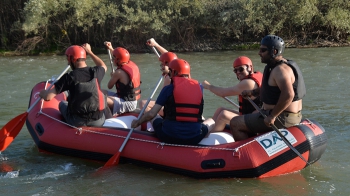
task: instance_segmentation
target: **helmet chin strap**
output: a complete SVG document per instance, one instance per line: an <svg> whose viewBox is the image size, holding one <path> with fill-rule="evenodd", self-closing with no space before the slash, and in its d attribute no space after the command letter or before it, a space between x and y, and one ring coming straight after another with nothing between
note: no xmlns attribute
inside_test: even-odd
<svg viewBox="0 0 350 196"><path fill-rule="evenodd" d="M72 70L76 69L75 68L74 63L72 61L72 55L70 58L70 61L68 62Z"/></svg>
<svg viewBox="0 0 350 196"><path fill-rule="evenodd" d="M273 59L277 56L274 54L275 48L273 45L270 52L271 58L272 59Z"/></svg>
<svg viewBox="0 0 350 196"><path fill-rule="evenodd" d="M71 63L69 64L72 70L75 70L75 66Z"/></svg>
<svg viewBox="0 0 350 196"><path fill-rule="evenodd" d="M253 69L252 65L247 65L247 68L246 68L248 72L248 76L249 75L253 74ZM250 70L249 71L249 69L250 69Z"/></svg>

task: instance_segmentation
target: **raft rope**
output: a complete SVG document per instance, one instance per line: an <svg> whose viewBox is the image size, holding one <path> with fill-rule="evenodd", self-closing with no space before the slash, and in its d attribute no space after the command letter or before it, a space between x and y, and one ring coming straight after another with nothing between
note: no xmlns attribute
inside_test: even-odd
<svg viewBox="0 0 350 196"><path fill-rule="evenodd" d="M221 148L210 146L199 146L189 145L173 144L161 142L154 141L136 138L130 137L129 139L142 142L157 144L157 148L163 149L165 147L163 146L183 147L189 148L208 149L220 150L229 151L233 151L233 155L239 151L239 149L253 142L255 142L255 140L253 140L238 147L234 148ZM113 137L121 138L125 139L126 137L127 136L123 136L109 133L105 133L82 128L73 126L62 121L43 112L42 111L42 107L38 113L38 115L43 115L49 118L58 122L66 125L72 128L77 129L76 134L80 135L84 132L89 133L103 135Z"/></svg>
<svg viewBox="0 0 350 196"><path fill-rule="evenodd" d="M158 144L157 148L163 149L165 147L163 146L183 147L190 148L207 149L222 150L229 151L233 151L233 155L234 157L235 153L239 152L239 149L244 147L256 141L255 139L235 148L221 148L210 146L199 146L189 145L173 144L167 143L148 140L130 137L129 139L142 142ZM43 103L43 99L42 102L39 112L38 111L37 115L43 115L49 118L58 122L66 125L72 128L77 129L76 134L80 135L84 132L114 137L121 138L125 139L127 137L109 133L104 133L87 129L84 129L80 127L76 127L60 120L47 114L42 111ZM264 136L269 135L273 133L274 132L269 132L269 133L256 137L257 138L266 137ZM309 122L307 123L298 123L304 125L310 124L313 125L313 124L309 119L305 119Z"/></svg>
<svg viewBox="0 0 350 196"><path fill-rule="evenodd" d="M237 152L239 148L243 147L244 146L249 144L247 143L239 147L235 148L220 148L209 146L199 146L187 145L173 144L161 142L154 141L136 138L130 137L130 139L137 141L145 142L150 143L158 144L157 148L159 148L163 149L165 145L166 146L184 147L193 148L213 149L218 150L224 150ZM105 133L97 131L90 130L88 129L84 129L80 127L76 127L62 121L43 112L42 111L42 107L38 113L38 115L43 115L49 118L58 122L66 125L72 128L77 129L76 133L77 135L81 135L84 132L95 134L103 135L108 136L126 139L126 136L116 135L118 134ZM249 143L254 142L254 140L250 142Z"/></svg>
<svg viewBox="0 0 350 196"><path fill-rule="evenodd" d="M256 141L257 140L253 140L243 144L242 145L235 148L221 148L210 146L199 146L189 145L173 144L148 140L130 137L129 139L142 142L157 144L157 148L163 149L165 147L163 146L183 147L189 148L208 149L218 150L231 151L233 152L233 157L238 151L239 153L239 149L244 147ZM38 113L39 115L41 114L56 121L66 125L75 129L77 129L76 134L80 135L84 132L95 134L103 135L113 137L121 138L125 139L126 137L127 136L123 136L109 133L105 133L82 128L80 127L76 127L66 123L43 112L42 111L42 107ZM270 132L255 138L259 139L268 135L272 134L274 132ZM307 119L310 122L306 123L299 123L302 124L313 124L312 122Z"/></svg>

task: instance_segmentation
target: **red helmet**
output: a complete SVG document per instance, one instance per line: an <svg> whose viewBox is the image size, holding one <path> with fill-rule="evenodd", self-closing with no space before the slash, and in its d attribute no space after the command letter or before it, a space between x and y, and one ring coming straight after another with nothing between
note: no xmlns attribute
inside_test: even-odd
<svg viewBox="0 0 350 196"><path fill-rule="evenodd" d="M118 47L114 49L113 54L114 58L114 62L118 65L118 64L127 63L129 62L130 56L129 52L124 48L120 47Z"/></svg>
<svg viewBox="0 0 350 196"><path fill-rule="evenodd" d="M68 62L70 62L75 63L77 60L81 58L86 59L86 52L84 48L80 46L76 45L73 45L68 48L67 49L65 53L67 57Z"/></svg>
<svg viewBox="0 0 350 196"><path fill-rule="evenodd" d="M241 56L239 57L235 60L233 64L233 68L234 68L244 65L249 65L247 66L251 67L251 71L253 71L253 66L252 62L248 57L244 56Z"/></svg>
<svg viewBox="0 0 350 196"><path fill-rule="evenodd" d="M171 52L165 52L167 53L163 53L159 58L159 62L160 60L164 66L165 65L169 64L172 60L177 59L177 55L175 53Z"/></svg>
<svg viewBox="0 0 350 196"><path fill-rule="evenodd" d="M177 76L188 75L190 75L190 66L188 62L182 59L174 59L176 60L172 60L169 64L169 70L170 68L172 72L172 76L175 76L175 71L177 72Z"/></svg>

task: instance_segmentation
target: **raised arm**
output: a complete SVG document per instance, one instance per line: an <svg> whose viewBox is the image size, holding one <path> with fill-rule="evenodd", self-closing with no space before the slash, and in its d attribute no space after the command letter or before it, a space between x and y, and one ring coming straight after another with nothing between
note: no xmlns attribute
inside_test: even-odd
<svg viewBox="0 0 350 196"><path fill-rule="evenodd" d="M109 49L112 53L114 49L112 46L111 42L105 41L104 43L108 50Z"/></svg>
<svg viewBox="0 0 350 196"><path fill-rule="evenodd" d="M86 43L81 46L87 51L85 52L91 57L94 62L96 66L101 66L105 69L105 73L107 71L107 67L103 61L97 56L92 52L90 44Z"/></svg>
<svg viewBox="0 0 350 196"><path fill-rule="evenodd" d="M146 44L152 47L154 47L162 54L168 52L168 50L167 50L158 44L154 39L155 38L150 38L152 39L147 40Z"/></svg>

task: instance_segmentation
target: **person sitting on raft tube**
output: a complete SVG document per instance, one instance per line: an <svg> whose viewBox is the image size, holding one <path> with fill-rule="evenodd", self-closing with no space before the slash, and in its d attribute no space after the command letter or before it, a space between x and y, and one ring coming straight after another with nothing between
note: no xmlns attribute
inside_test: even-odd
<svg viewBox="0 0 350 196"><path fill-rule="evenodd" d="M239 115L252 113L255 109L250 103L247 99L243 99L241 95L242 91L247 90L252 90L256 89L261 86L262 78L262 72L254 72L254 68L251 59L245 56L239 56L233 63L233 71L239 81L237 85L230 87L225 88L212 85L208 81L204 80L202 84L204 88L209 90L216 95L221 97L234 96L238 95L239 105L239 112L235 110L223 107L218 108L215 112L212 118L209 118L204 121L205 123L209 121L214 120L215 124L210 132L219 132L224 130L225 126L229 123L232 118ZM258 106L261 106L260 97L259 96L251 98Z"/></svg>
<svg viewBox="0 0 350 196"><path fill-rule="evenodd" d="M203 91L202 87L198 81L193 79L189 78L190 72L190 66L188 62L182 59L175 59L170 62L169 67L171 83L162 89L157 99L155 104L150 111L146 112L139 120L134 120L131 125L132 128L137 127L144 122L152 120L153 127L155 131L156 136L163 142L175 144L192 145L197 145L208 133L208 125L202 124L202 117L204 101L203 98ZM164 105L164 119L157 115L160 110Z"/></svg>
<svg viewBox="0 0 350 196"><path fill-rule="evenodd" d="M160 63L161 61L161 70L163 73L163 87L169 85L171 82L171 80L169 76L169 70L168 66L169 62L177 58L176 54L171 52L165 52L167 53L163 53L159 58ZM150 110L154 105L155 103L154 101L150 101L145 110L146 112ZM147 100L142 100L140 103L140 108L143 108ZM160 115L163 116L164 116L164 114L162 108L159 112Z"/></svg>
<svg viewBox="0 0 350 196"><path fill-rule="evenodd" d="M140 87L141 83L141 75L138 66L134 62L130 60L130 55L128 51L124 48L120 47L113 49L111 42L105 42L105 44L110 51L111 49L113 56L113 62L117 67L113 74L111 71L111 78L107 85L108 89L112 89L115 85L116 89L116 92L107 91L107 103L112 112L113 116L120 114L134 111L137 107L137 102L141 96L141 91Z"/></svg>
<svg viewBox="0 0 350 196"><path fill-rule="evenodd" d="M169 76L169 70L168 66L170 62L171 61L178 58L176 54L172 52L170 52L158 44L154 39L155 38L150 38L152 39L147 40L146 44L151 47L155 47L161 54L159 58L160 63L161 61L160 68L161 72L162 70L163 80L163 87L169 85L171 82L171 80ZM155 103L155 101L150 101L146 109L145 110L146 112L150 110L154 105ZM140 108L143 108L146 103L149 100L142 100L140 103ZM159 114L164 117L163 110L160 110Z"/></svg>
<svg viewBox="0 0 350 196"><path fill-rule="evenodd" d="M78 127L85 126L102 126L105 120L105 112L110 113L109 109L106 106L106 98L100 89L100 85L107 69L105 63L91 51L91 46L87 43L81 46L73 45L68 48L65 53L66 54L68 63L71 67L72 71L64 75L55 83L55 87L48 91L44 90L40 92L40 97L47 101L51 100L53 98L58 94L65 91L70 92L66 101L61 101L59 104L59 110L68 124ZM88 67L86 63L86 53L90 56L96 65L95 67Z"/></svg>
<svg viewBox="0 0 350 196"><path fill-rule="evenodd" d="M261 112L239 116L232 118L230 122L230 126L233 136L236 141L247 139L250 136L247 134L265 133L274 129L270 126L273 124L278 128L287 128L299 124L302 118L301 109L302 111L302 99L306 93L306 89L302 73L298 65L294 61L283 58L282 56L285 46L283 39L274 35L267 35L262 40L260 46L259 54L262 63L266 63L264 70L261 87L254 90L247 90L242 92L242 97L248 97L260 95L261 100L263 104L261 110L266 116L266 119L259 113Z"/></svg>

